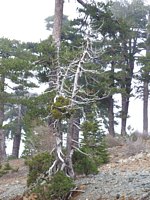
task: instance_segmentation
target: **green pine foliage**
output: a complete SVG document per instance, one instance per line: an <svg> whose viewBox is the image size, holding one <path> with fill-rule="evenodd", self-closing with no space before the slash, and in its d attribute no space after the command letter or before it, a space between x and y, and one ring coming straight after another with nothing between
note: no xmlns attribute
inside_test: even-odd
<svg viewBox="0 0 150 200"><path fill-rule="evenodd" d="M75 186L72 179L66 176L64 172L60 171L55 174L49 179L45 179L44 183L42 183L41 185L42 180L40 180L41 182L37 182L37 178L42 174L46 172L49 168L53 161L53 156L46 152L40 154L38 154L31 159L26 161L26 163L29 167L29 172L27 181L27 185L29 186L35 183L36 183L36 185L33 189L32 192L33 192L37 195L37 199L40 200L53 200L60 199L64 200L67 198L66 197L72 188L75 187Z"/></svg>
<svg viewBox="0 0 150 200"><path fill-rule="evenodd" d="M73 180L65 175L64 172L60 171L58 172L52 177L51 184L51 190L53 194L53 198L56 199L60 199L58 198L65 199L66 195L70 190L72 188L76 185L73 184Z"/></svg>
<svg viewBox="0 0 150 200"><path fill-rule="evenodd" d="M98 172L98 171L96 163L90 155L86 155L78 151L75 151L73 155L73 164L74 170L77 176L78 175L82 175L97 174ZM86 152L85 148L80 149L85 153L86 153Z"/></svg>
<svg viewBox="0 0 150 200"><path fill-rule="evenodd" d="M0 177L1 177L6 174L9 173L14 170L10 165L9 162L7 162L3 165L0 165Z"/></svg>
<svg viewBox="0 0 150 200"><path fill-rule="evenodd" d="M37 196L37 200L55 200L57 199L66 200L69 193L75 186L75 183L74 185L73 180L65 175L64 172L60 171L59 171L51 178L52 179L46 182L46 183L42 185L38 185L33 191Z"/></svg>
<svg viewBox="0 0 150 200"><path fill-rule="evenodd" d="M73 161L74 169L76 174L83 174L87 175L90 174L94 174L98 173L98 167L103 164L108 162L109 160L109 156L104 138L103 132L101 132L98 121L95 120L91 118L93 118L93 114L91 112L89 116L88 116L90 120L86 120L82 125L82 129L84 138L83 141L84 145L80 148L81 152L77 151L74 152L73 157Z"/></svg>
<svg viewBox="0 0 150 200"><path fill-rule="evenodd" d="M29 172L27 181L27 185L29 186L33 183L35 183L37 179L40 175L40 174L44 173L48 170L51 165L53 161L53 156L46 152L45 152L38 154L33 157L33 158L28 160L27 158L26 163L29 167Z"/></svg>
<svg viewBox="0 0 150 200"><path fill-rule="evenodd" d="M83 146L85 152L90 155L92 159L95 163L97 167L101 165L102 164L107 163L109 160L109 155L107 150L107 146L104 139L104 135L103 130L102 131L99 123L95 118L94 120L95 115L94 118L91 113L89 120L86 120L82 125L83 137L84 135L83 143L85 143L84 148Z"/></svg>

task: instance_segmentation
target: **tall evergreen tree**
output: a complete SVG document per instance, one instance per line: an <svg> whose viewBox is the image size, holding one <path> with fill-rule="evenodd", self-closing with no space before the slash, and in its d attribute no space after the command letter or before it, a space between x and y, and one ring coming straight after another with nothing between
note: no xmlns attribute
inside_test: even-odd
<svg viewBox="0 0 150 200"><path fill-rule="evenodd" d="M124 77L122 77L122 79L120 83L120 87L125 90L123 94L122 92L122 99L121 124L121 133L122 135L126 135L126 127L128 115L129 104L130 98L132 95L132 83L137 55L142 50L139 45L141 40L146 36L143 33L145 30L147 22L147 8L144 4L144 2L140 0L137 0L130 3L126 1L121 2L117 1L113 4L112 10L116 18L121 18L126 21L130 29L127 34L122 34L120 43L122 44L122 52L123 58L122 69L124 72Z"/></svg>
<svg viewBox="0 0 150 200"><path fill-rule="evenodd" d="M36 87L35 83L32 82L31 79L33 76L33 65L36 56L31 54L25 43L22 43L16 40L11 40L3 38L0 39L1 53L1 67L2 65L0 72L1 76L3 76L3 106L3 121L4 123L5 115L5 109L6 105L7 107L11 105L21 106L21 101L25 101L28 97L23 97L23 99L20 99L17 93L15 95L15 88L22 88L22 90L28 90L29 88ZM16 157L18 157L19 148L20 142L20 137L22 136L19 136L15 143L17 144ZM20 130L19 125L17 125L18 129L16 129L16 132L20 132ZM20 118L21 116L18 115L18 124L19 124ZM4 127L3 123L2 127L5 133ZM8 118L8 122L9 124L9 120ZM16 135L19 133L15 133Z"/></svg>
<svg viewBox="0 0 150 200"><path fill-rule="evenodd" d="M149 74L149 65L147 68L145 65L146 69L144 71L144 76L143 91L143 134L148 134L148 107L149 91L149 83L150 79ZM150 55L150 9L148 12L148 17L147 32L146 30L147 34L146 49L146 58L148 59Z"/></svg>

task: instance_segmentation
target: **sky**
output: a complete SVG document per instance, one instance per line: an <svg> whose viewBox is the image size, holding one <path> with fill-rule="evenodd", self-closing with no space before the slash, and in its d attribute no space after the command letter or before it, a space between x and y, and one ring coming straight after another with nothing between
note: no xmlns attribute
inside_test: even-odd
<svg viewBox="0 0 150 200"><path fill-rule="evenodd" d="M16 39L22 41L30 41L37 42L48 37L49 33L50 32L46 30L45 18L54 14L54 8L55 0L0 0L0 37L5 37L11 39ZM77 5L76 0L71 0L71 4L69 0L66 0L66 2L64 6L64 13L68 15L73 17L75 14Z"/></svg>
<svg viewBox="0 0 150 200"><path fill-rule="evenodd" d="M3 37L11 39L16 39L18 40L28 42L26 41L38 42L41 40L45 39L49 36L50 32L46 30L46 27L45 18L54 14L54 8L55 0L0 0L0 37ZM128 121L128 125L129 125L136 130L142 131L142 102L137 99L133 98L132 97L130 106L129 115L131 116L129 120ZM64 13L72 18L76 15L77 11L76 10L78 3L74 0L65 0L64 9Z"/></svg>

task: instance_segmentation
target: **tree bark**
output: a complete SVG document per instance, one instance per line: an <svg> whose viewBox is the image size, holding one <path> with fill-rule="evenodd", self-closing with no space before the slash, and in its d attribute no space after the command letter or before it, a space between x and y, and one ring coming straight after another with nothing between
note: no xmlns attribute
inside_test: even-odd
<svg viewBox="0 0 150 200"><path fill-rule="evenodd" d="M115 137L114 124L114 109L113 111L114 107L114 100L112 96L110 96L109 99L109 106L108 111L109 125L109 134L114 137Z"/></svg>
<svg viewBox="0 0 150 200"><path fill-rule="evenodd" d="M73 119L73 127L72 132L73 130L72 136L73 142L73 146L78 147L79 147L79 134L80 128L79 130L80 124L80 116L79 112L77 112Z"/></svg>
<svg viewBox="0 0 150 200"><path fill-rule="evenodd" d="M52 36L55 43L56 48L57 64L56 68L51 73L52 76L54 77L53 80L50 80L49 85L49 87L50 89L55 88L56 90L56 96L59 96L59 85L60 81L59 78L60 64L59 57L60 51L61 33L62 28L63 12L63 8L64 0L55 0L54 22L53 27L53 31ZM50 118L52 119L49 119L49 126L52 131L56 141L55 144L56 144L55 149L56 147L56 158L54 162L50 168L49 169L49 175L51 175L57 171L60 170L65 170L66 168L65 158L63 153L62 152L62 138L61 125L61 121L57 119L56 122L57 123L54 123L54 119ZM54 98L54 103L56 99L57 98Z"/></svg>
<svg viewBox="0 0 150 200"><path fill-rule="evenodd" d="M122 95L122 108L121 123L121 134L122 136L126 136L126 129L127 119L128 113L129 101L129 97L125 96L127 95Z"/></svg>
<svg viewBox="0 0 150 200"><path fill-rule="evenodd" d="M148 83L145 79L144 83L143 94L143 134L147 135L148 133L148 104L149 92L148 87Z"/></svg>
<svg viewBox="0 0 150 200"><path fill-rule="evenodd" d="M143 85L143 134L148 135L148 107L149 91L149 80L148 75L149 77L149 72L145 71L144 73L144 77L145 79ZM150 54L150 47L149 43L150 39L150 34L148 28L147 30L147 39L148 43L147 41L146 52L146 56L149 56ZM148 26L149 28L150 22L150 12L149 10L148 17Z"/></svg>
<svg viewBox="0 0 150 200"><path fill-rule="evenodd" d="M5 137L3 128L4 116L4 95L3 97L4 93L4 80L5 80L3 76L1 74L0 81L0 165L1 163L6 157L5 141Z"/></svg>
<svg viewBox="0 0 150 200"><path fill-rule="evenodd" d="M114 124L114 100L112 95L111 94L108 98L109 103L108 110L109 127L108 128L109 134L113 137L115 137ZM110 88L113 87L114 87L114 61L112 61L111 64L111 83Z"/></svg>
<svg viewBox="0 0 150 200"><path fill-rule="evenodd" d="M126 42L123 43L124 63L125 61L126 69L126 76L123 81L122 88L123 89L125 89L125 95L123 92L122 97L122 108L121 125L121 135L124 136L127 134L126 131L127 118L128 118L129 103L131 92L132 90L131 85L133 77L134 63L135 60L134 55L136 51L137 40L135 39L133 43L131 39L130 39L128 43L128 48ZM128 49L129 47L129 51Z"/></svg>
<svg viewBox="0 0 150 200"><path fill-rule="evenodd" d="M62 24L63 14L63 8L64 0L55 0L55 11L54 20L53 31L52 36L53 34L53 38L55 42L57 47L60 47L61 35Z"/></svg>
<svg viewBox="0 0 150 200"><path fill-rule="evenodd" d="M12 155L14 158L18 158L19 157L19 153L21 140L21 105L19 105L18 108L18 117L17 121L18 119L17 124L17 131L15 135L14 134L13 144Z"/></svg>
<svg viewBox="0 0 150 200"><path fill-rule="evenodd" d="M79 4L80 3L84 8L87 4L82 0L77 0Z"/></svg>
<svg viewBox="0 0 150 200"><path fill-rule="evenodd" d="M67 173L70 177L74 178L75 174L74 173L72 161L72 156L74 151L73 144L73 140L72 142L73 136L73 128L74 124L73 126L74 121L74 117L73 114L69 120L68 126L67 139L67 150L66 159Z"/></svg>
<svg viewBox="0 0 150 200"><path fill-rule="evenodd" d="M19 158L20 143L21 141L21 132L20 134L19 132L15 134L13 141L13 145L12 154L13 158Z"/></svg>

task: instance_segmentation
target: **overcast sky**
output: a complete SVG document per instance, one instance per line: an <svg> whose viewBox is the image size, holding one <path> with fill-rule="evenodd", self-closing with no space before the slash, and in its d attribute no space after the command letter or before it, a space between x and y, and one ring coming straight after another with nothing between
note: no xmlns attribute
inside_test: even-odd
<svg viewBox="0 0 150 200"><path fill-rule="evenodd" d="M49 33L50 32L46 30L45 23L45 18L54 14L54 6L55 0L0 0L0 37L4 37L12 39L15 39L23 41L40 41L40 39L44 39L48 37ZM67 0L64 6L64 13L68 15L69 16L74 16L76 12L76 8L77 6L76 0L71 0L71 3Z"/></svg>

